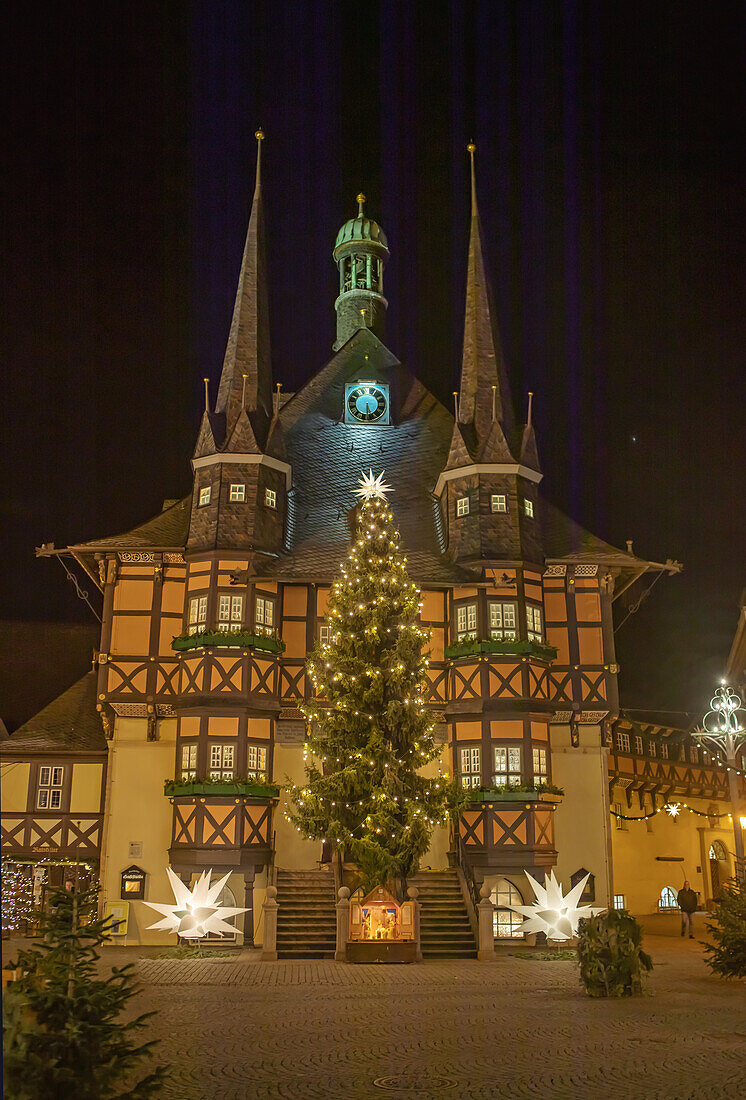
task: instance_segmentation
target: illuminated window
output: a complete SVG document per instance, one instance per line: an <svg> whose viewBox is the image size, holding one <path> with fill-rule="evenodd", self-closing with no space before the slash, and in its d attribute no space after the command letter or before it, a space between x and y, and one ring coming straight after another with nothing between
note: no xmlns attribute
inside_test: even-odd
<svg viewBox="0 0 746 1100"><path fill-rule="evenodd" d="M481 784L481 749L477 746L467 748L461 748L460 753L460 768L461 786L464 788L478 788Z"/></svg>
<svg viewBox="0 0 746 1100"><path fill-rule="evenodd" d="M274 599L258 596L257 595L255 605L255 629L257 634L263 634L272 635L274 632Z"/></svg>
<svg viewBox="0 0 746 1100"><path fill-rule="evenodd" d="M503 640L512 641L517 640L516 611L516 604L509 602L501 602L489 601L489 618L490 638L494 640Z"/></svg>
<svg viewBox="0 0 746 1100"><path fill-rule="evenodd" d="M494 746L494 765L493 784L511 786L518 784L522 781L521 756L521 747L516 745L508 746Z"/></svg>
<svg viewBox="0 0 746 1100"><path fill-rule="evenodd" d="M218 620L219 628L224 630L241 628L243 620L243 596L237 595L220 594L218 598Z"/></svg>
<svg viewBox="0 0 746 1100"><path fill-rule="evenodd" d="M64 775L64 767L42 766L39 770L37 801L37 808L54 810L60 808L62 803L62 790Z"/></svg>
<svg viewBox="0 0 746 1100"><path fill-rule="evenodd" d="M331 628L327 625L321 625L319 628L319 641L322 646L330 644L331 638Z"/></svg>
<svg viewBox="0 0 746 1100"><path fill-rule="evenodd" d="M233 743L210 743L210 778L218 780L225 779L232 779L234 775L235 755L235 747Z"/></svg>
<svg viewBox="0 0 746 1100"><path fill-rule="evenodd" d="M617 752L628 753L630 750L630 738L629 733L620 731L616 734L617 748Z"/></svg>
<svg viewBox="0 0 746 1100"><path fill-rule="evenodd" d="M457 641L462 641L476 639L477 633L477 604L460 604L456 610L456 631Z"/></svg>
<svg viewBox="0 0 746 1100"><path fill-rule="evenodd" d="M534 746L532 751L534 779L541 779L546 780L548 775L547 758L547 748Z"/></svg>
<svg viewBox="0 0 746 1100"><path fill-rule="evenodd" d="M635 735L634 740L634 750L636 754L641 755L643 754L643 738L639 735Z"/></svg>
<svg viewBox="0 0 746 1100"><path fill-rule="evenodd" d="M613 900L613 908L619 910L626 908L626 896L622 894L615 894Z"/></svg>
<svg viewBox="0 0 746 1100"><path fill-rule="evenodd" d="M621 831L627 831L627 823L622 814L622 805L619 803L614 803L613 808L615 816L616 828Z"/></svg>
<svg viewBox="0 0 746 1100"><path fill-rule="evenodd" d="M264 503L268 508L276 509L277 499L277 494L274 489L266 488L265 491Z"/></svg>
<svg viewBox="0 0 746 1100"><path fill-rule="evenodd" d="M263 745L253 744L249 744L247 751L247 772L248 778L260 782L267 782L267 748Z"/></svg>
<svg viewBox="0 0 746 1100"><path fill-rule="evenodd" d="M208 600L207 595L191 597L189 604L189 634L195 634L204 631L206 627L207 611L207 604Z"/></svg>
<svg viewBox="0 0 746 1100"><path fill-rule="evenodd" d="M532 518L534 517L534 506L532 501L525 499L524 502L525 513L527 517Z"/></svg>
<svg viewBox="0 0 746 1100"><path fill-rule="evenodd" d="M663 887L658 903L658 909L674 909L678 908L677 899L677 895L673 888L669 887Z"/></svg>
<svg viewBox="0 0 746 1100"><path fill-rule="evenodd" d="M507 512L507 499L505 494L491 494L491 511L494 513L503 513Z"/></svg>
<svg viewBox="0 0 746 1100"><path fill-rule="evenodd" d="M697 746L691 745L689 752L689 756L690 762L695 764L699 763L699 754Z"/></svg>
<svg viewBox="0 0 746 1100"><path fill-rule="evenodd" d="M662 741L661 746L661 759L668 759L669 753L668 743Z"/></svg>
<svg viewBox="0 0 746 1100"><path fill-rule="evenodd" d="M657 747L656 742L651 739L648 743L648 750L649 756L654 758L657 754Z"/></svg>
<svg viewBox="0 0 746 1100"><path fill-rule="evenodd" d="M245 501L245 484L241 483L234 483L230 485L229 498L230 502L241 502Z"/></svg>
<svg viewBox="0 0 746 1100"><path fill-rule="evenodd" d="M529 641L541 642L543 638L542 625L542 614L540 608L533 605L527 604L526 608L527 636Z"/></svg>
<svg viewBox="0 0 746 1100"><path fill-rule="evenodd" d="M199 498L199 506L204 506L210 504L211 494L211 487L207 486L200 489Z"/></svg>
<svg viewBox="0 0 746 1100"><path fill-rule="evenodd" d="M191 779L196 777L197 757L197 753L198 747L196 742L194 743L182 744L181 749L181 775L182 779Z"/></svg>
<svg viewBox="0 0 746 1100"><path fill-rule="evenodd" d="M469 514L470 508L469 497L462 497L457 499L456 515L459 517Z"/></svg>
<svg viewBox="0 0 746 1100"><path fill-rule="evenodd" d="M493 889L491 899L495 907L493 915L493 929L495 938L523 938L522 926L525 919L522 915L514 912L506 907L510 905L523 905L523 897L513 883L505 878L499 878Z"/></svg>

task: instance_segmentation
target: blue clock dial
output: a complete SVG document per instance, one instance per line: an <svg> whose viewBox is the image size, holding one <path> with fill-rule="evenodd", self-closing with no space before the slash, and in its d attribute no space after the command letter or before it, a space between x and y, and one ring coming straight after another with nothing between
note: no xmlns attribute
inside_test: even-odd
<svg viewBox="0 0 746 1100"><path fill-rule="evenodd" d="M372 383L361 383L347 390L347 411L350 418L362 423L373 423L379 421L385 417L388 410L387 395L382 387Z"/></svg>

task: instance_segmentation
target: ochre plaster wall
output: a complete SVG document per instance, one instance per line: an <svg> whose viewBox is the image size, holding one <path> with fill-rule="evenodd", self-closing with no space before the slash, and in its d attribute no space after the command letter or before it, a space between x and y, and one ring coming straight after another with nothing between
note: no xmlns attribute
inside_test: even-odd
<svg viewBox="0 0 746 1100"><path fill-rule="evenodd" d="M0 770L0 790L1 796L0 805L4 813L11 812L25 812L27 807L30 766L30 762L23 762L3 761Z"/></svg>
<svg viewBox="0 0 746 1100"><path fill-rule="evenodd" d="M321 841L309 841L301 835L291 823L286 820L283 811L288 796L283 789L273 819L273 825L276 835L276 851L275 862L277 867L283 869L315 869L321 857ZM273 775L274 781L284 787L288 786L287 779L299 785L304 781L303 750L302 744L275 744Z"/></svg>
<svg viewBox="0 0 746 1100"><path fill-rule="evenodd" d="M101 812L102 806L102 785L103 763L77 763L73 766L70 805L71 814L79 813Z"/></svg>

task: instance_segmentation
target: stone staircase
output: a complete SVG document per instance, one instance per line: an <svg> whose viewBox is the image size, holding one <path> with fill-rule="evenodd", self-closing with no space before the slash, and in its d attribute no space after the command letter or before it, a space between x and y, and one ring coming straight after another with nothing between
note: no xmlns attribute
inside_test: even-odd
<svg viewBox="0 0 746 1100"><path fill-rule="evenodd" d="M336 947L336 919L334 877L332 870L285 871L278 869L276 873L277 901L279 906L277 916L277 959L333 959Z"/></svg>
<svg viewBox="0 0 746 1100"><path fill-rule="evenodd" d="M477 958L476 944L456 870L441 871L421 871L408 880L408 886L416 886L420 892L418 900L422 903L420 928L422 953L424 959Z"/></svg>

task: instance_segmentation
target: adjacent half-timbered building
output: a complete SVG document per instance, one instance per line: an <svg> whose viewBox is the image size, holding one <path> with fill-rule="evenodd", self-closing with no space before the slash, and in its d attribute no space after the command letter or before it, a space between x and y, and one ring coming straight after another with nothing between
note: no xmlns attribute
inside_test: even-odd
<svg viewBox="0 0 746 1100"><path fill-rule="evenodd" d="M208 397L192 461L193 489L185 499L165 502L161 513L132 531L49 552L70 554L102 592L104 614L93 704L106 741L98 746L104 806L96 806L104 901L122 898L123 872L133 865L145 874L143 892L150 901L168 898L167 863L186 878L205 868L231 872L230 889L236 904L248 906L243 935L261 937L259 913L269 874L317 867L322 847L300 838L281 814L284 781L302 777L304 721L299 705L310 693L305 656L324 635L327 596L350 537L349 518L361 470L385 471L411 574L422 590L422 621L430 632L427 696L442 742L441 764L473 793L456 831L436 835L426 863L433 868L455 867L468 885L492 884L497 902L526 891L525 870L539 875L553 866L564 881L591 871L596 904L612 904L613 817L609 799L609 766L618 784L622 758L609 755L610 728L619 715L612 609L615 598L646 571L663 569L588 533L541 497L542 472L529 399L525 424L515 419L486 273L473 175L463 353L453 412L426 388L427 369L415 373L385 345L387 238L363 207L340 230L332 251L339 278L333 356L296 394L285 394L272 378L260 163L227 347L215 401ZM31 850L40 821L33 778L3 821L5 854ZM157 942L163 935L146 932L150 914L133 900L127 936L135 942ZM60 847L68 843L77 809L65 793L69 824L60 827ZM3 748L3 762L23 755L17 733ZM79 812L81 836L94 836ZM509 918L500 934L515 932Z"/></svg>

